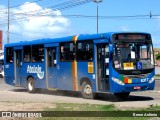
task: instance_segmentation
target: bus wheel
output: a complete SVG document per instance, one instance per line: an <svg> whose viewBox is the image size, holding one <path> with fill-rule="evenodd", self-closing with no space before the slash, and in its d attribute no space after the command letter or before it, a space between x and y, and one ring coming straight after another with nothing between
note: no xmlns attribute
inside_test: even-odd
<svg viewBox="0 0 160 120"><path fill-rule="evenodd" d="M123 92L121 93L114 93L114 94L118 100L124 100L129 96L130 92Z"/></svg>
<svg viewBox="0 0 160 120"><path fill-rule="evenodd" d="M28 80L27 89L29 93L34 93L35 91L34 83L34 79L31 77L29 77Z"/></svg>
<svg viewBox="0 0 160 120"><path fill-rule="evenodd" d="M81 93L83 98L88 99L93 99L94 97L94 95L92 91L92 88L91 84L87 83L88 82L83 82L81 88Z"/></svg>

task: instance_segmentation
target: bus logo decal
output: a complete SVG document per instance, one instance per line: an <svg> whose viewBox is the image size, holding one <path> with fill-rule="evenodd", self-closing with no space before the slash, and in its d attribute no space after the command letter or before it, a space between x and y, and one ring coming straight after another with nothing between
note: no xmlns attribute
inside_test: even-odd
<svg viewBox="0 0 160 120"><path fill-rule="evenodd" d="M38 65L36 68L35 64L33 67L29 65L28 65L27 69L27 73L36 73L39 79L43 79L44 77L44 71L40 70L43 69Z"/></svg>

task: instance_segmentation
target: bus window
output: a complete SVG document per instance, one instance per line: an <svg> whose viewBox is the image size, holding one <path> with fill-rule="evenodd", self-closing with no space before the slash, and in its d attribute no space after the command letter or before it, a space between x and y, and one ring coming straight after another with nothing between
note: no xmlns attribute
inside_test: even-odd
<svg viewBox="0 0 160 120"><path fill-rule="evenodd" d="M12 47L10 48L6 48L6 62L9 63L13 62L13 48Z"/></svg>
<svg viewBox="0 0 160 120"><path fill-rule="evenodd" d="M44 45L33 45L32 48L32 62L40 62L44 61Z"/></svg>
<svg viewBox="0 0 160 120"><path fill-rule="evenodd" d="M73 61L74 59L75 54L75 50L74 43L72 42L68 42L70 43L61 43L60 46L60 61Z"/></svg>
<svg viewBox="0 0 160 120"><path fill-rule="evenodd" d="M24 46L24 56L23 54L24 58L23 61L26 62L30 62L31 60L31 46Z"/></svg>
<svg viewBox="0 0 160 120"><path fill-rule="evenodd" d="M84 61L93 60L93 43L94 42L90 41L83 42L85 41L81 42L77 42L77 46L76 55L77 60L79 60L82 61L80 60Z"/></svg>

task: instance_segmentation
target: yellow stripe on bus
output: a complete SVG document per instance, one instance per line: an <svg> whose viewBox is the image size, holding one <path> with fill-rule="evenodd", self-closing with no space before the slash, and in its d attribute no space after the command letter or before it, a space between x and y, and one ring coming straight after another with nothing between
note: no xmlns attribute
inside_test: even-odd
<svg viewBox="0 0 160 120"><path fill-rule="evenodd" d="M78 78L77 75L78 77L77 72L77 63L75 59L73 63L72 61L72 78L74 91L78 91ZM72 42L73 40L75 44L78 38L78 36L74 36L72 39Z"/></svg>

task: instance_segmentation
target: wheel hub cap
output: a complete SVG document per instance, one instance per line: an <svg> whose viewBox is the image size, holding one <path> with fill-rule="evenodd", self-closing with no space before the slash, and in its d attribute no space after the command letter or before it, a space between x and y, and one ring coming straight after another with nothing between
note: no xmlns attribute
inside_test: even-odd
<svg viewBox="0 0 160 120"><path fill-rule="evenodd" d="M92 93L92 89L90 85L88 85L84 88L84 91L87 95L91 95Z"/></svg>

